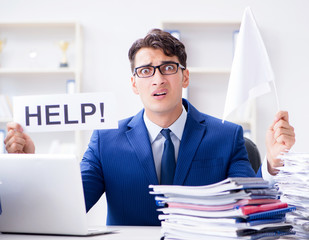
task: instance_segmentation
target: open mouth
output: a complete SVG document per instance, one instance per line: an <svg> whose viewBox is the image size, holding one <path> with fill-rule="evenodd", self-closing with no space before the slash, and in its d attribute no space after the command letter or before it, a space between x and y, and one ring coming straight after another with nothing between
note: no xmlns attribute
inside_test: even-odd
<svg viewBox="0 0 309 240"><path fill-rule="evenodd" d="M159 96L166 95L166 92L162 92L158 93L155 93L154 96Z"/></svg>

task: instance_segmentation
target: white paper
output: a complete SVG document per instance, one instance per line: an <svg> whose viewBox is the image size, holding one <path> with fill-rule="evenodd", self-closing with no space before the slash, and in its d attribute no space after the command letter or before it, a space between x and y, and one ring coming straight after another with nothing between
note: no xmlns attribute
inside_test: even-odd
<svg viewBox="0 0 309 240"><path fill-rule="evenodd" d="M277 186L282 193L281 200L284 201L290 205L293 205L297 207L297 211L296 211L286 216L289 220L289 216L293 216L293 225L302 225L296 229L297 233L300 239L308 239L309 235L309 169L309 153L302 153L288 152L278 157L284 161L284 166L279 168L279 173L274 177Z"/></svg>
<svg viewBox="0 0 309 240"><path fill-rule="evenodd" d="M13 121L21 124L25 131L32 132L68 131L81 130L106 129L111 128L118 128L117 112L115 98L112 93L80 93L78 94L68 94L46 95L19 96L13 98Z"/></svg>

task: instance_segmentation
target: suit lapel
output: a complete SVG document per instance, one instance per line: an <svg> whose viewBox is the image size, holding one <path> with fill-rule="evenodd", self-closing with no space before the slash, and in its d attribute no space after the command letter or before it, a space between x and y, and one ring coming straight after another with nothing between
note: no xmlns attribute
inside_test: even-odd
<svg viewBox="0 0 309 240"><path fill-rule="evenodd" d="M149 181L149 184L159 184L155 168L153 157L152 150L148 134L145 124L143 120L143 111L141 111L129 122L128 126L130 129L126 133L128 139L131 145L135 152L138 159L142 166Z"/></svg>
<svg viewBox="0 0 309 240"><path fill-rule="evenodd" d="M190 170L191 163L194 157L198 147L204 136L206 131L206 126L204 123L205 120L201 116L199 112L191 105L187 102L184 102L184 106L187 107L188 111L187 120L185 126L184 131L179 149L179 152L176 167L175 175L173 184L178 185L183 185L189 170Z"/></svg>

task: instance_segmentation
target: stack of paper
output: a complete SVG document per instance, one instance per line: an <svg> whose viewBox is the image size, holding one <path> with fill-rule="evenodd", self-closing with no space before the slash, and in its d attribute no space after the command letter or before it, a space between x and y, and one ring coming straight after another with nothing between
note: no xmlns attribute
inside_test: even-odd
<svg viewBox="0 0 309 240"><path fill-rule="evenodd" d="M285 213L295 210L295 207L290 207L279 199L279 192L266 181L261 178L229 178L225 180L215 184L204 186L181 186L151 185L152 193L157 195L155 199L158 205L164 208L157 209L163 213L159 216L162 226L162 232L165 240L172 239L187 240L204 239L208 237L212 239L258 239L266 237L286 235L294 234L293 225L285 223Z"/></svg>
<svg viewBox="0 0 309 240"><path fill-rule="evenodd" d="M0 200L0 216L2 212L1 202L1 198ZM1 186L1 181L0 184Z"/></svg>
<svg viewBox="0 0 309 240"><path fill-rule="evenodd" d="M282 200L286 201L290 205L294 206L298 209L292 213L287 215L287 221L293 225L296 232L296 236L300 239L309 239L309 153L295 153L289 152L279 157L284 161L284 166L279 168L280 172L276 175L275 179L278 187L282 193Z"/></svg>

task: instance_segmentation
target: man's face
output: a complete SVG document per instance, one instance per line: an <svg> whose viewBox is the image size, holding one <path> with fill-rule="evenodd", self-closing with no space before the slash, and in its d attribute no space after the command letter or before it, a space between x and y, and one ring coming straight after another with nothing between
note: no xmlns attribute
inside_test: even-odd
<svg viewBox="0 0 309 240"><path fill-rule="evenodd" d="M182 88L186 88L189 83L189 75L188 70L183 70L179 67L177 73L172 75L162 75L158 69L156 69L155 74L148 78L140 78L136 75L131 77L132 86L134 93L139 95L144 105L147 116L151 119L152 116L169 116L172 118L177 117L180 115L182 107ZM135 67L143 66L147 65L152 66L157 66L169 61L179 63L178 57L174 56L166 56L162 50L151 48L142 48L136 53L135 60Z"/></svg>

